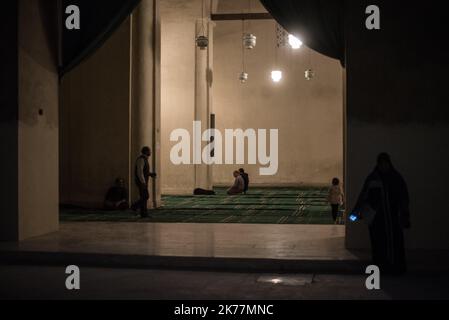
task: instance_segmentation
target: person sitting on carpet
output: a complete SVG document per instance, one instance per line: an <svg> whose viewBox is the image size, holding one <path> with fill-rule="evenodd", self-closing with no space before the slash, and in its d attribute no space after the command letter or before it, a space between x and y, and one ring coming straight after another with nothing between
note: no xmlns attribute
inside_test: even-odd
<svg viewBox="0 0 449 320"><path fill-rule="evenodd" d="M230 195L237 195L243 193L245 184L243 179L239 171L234 171L233 175L235 179L234 182L233 186L227 190L227 194Z"/></svg>
<svg viewBox="0 0 449 320"><path fill-rule="evenodd" d="M245 172L243 168L240 168L239 170L240 174L242 177L244 181L244 188L243 193L246 194L248 190L249 186L249 175L246 173Z"/></svg>
<svg viewBox="0 0 449 320"><path fill-rule="evenodd" d="M125 187L125 183L123 179L117 178L114 185L107 191L105 198L104 205L105 209L110 210L124 210L128 208L128 203L127 199L128 195L127 189Z"/></svg>

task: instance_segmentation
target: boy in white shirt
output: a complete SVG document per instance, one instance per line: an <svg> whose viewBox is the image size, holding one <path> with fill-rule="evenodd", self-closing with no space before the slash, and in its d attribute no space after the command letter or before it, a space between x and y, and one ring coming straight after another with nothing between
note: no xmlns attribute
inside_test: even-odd
<svg viewBox="0 0 449 320"><path fill-rule="evenodd" d="M340 207L343 203L343 193L340 187L340 182L338 178L334 178L332 181L332 185L329 190L329 193L327 199L332 209L332 216L335 224L337 221L338 215Z"/></svg>

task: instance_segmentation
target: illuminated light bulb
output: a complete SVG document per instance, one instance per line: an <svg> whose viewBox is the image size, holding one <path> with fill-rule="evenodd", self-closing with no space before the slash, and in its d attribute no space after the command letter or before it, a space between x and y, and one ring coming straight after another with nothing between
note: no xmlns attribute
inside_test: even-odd
<svg viewBox="0 0 449 320"><path fill-rule="evenodd" d="M275 82L280 82L282 78L282 71L276 70L275 70L271 72L271 77L274 83Z"/></svg>
<svg viewBox="0 0 449 320"><path fill-rule="evenodd" d="M290 46L294 49L298 49L302 47L303 43L301 40L292 35L288 35L288 41Z"/></svg>

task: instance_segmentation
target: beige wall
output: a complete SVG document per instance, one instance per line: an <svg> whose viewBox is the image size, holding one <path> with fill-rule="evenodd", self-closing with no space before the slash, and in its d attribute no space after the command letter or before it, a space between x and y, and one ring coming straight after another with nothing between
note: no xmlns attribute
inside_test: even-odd
<svg viewBox="0 0 449 320"><path fill-rule="evenodd" d="M61 133L60 137L61 157L60 163L61 177L61 203L93 207L102 207L105 194L117 177L124 178L130 191L130 200L134 201L138 196L134 182L134 162L143 146L150 146L155 150L151 159L152 169L159 173L159 136L160 132L159 121L160 92L159 63L159 27L157 2L150 0L142 0L133 13L96 52L63 77L61 88ZM151 205L155 204L153 200L161 198L157 180L151 186Z"/></svg>
<svg viewBox="0 0 449 320"><path fill-rule="evenodd" d="M213 97L217 126L222 131L227 128L232 129L279 129L279 170L276 176L259 176L259 165L243 166L249 170L253 183L274 185L293 184L327 184L335 176L342 177L343 161L343 108L342 69L339 62L316 53L305 47L294 51L289 48L281 48L278 52L278 66L283 72L284 78L278 85L271 81L270 75L275 59L275 22L268 20L251 22L247 29L257 36L257 47L251 51L246 51L246 62L249 81L243 85L237 80L242 68L241 32L241 21L230 22L226 21L218 22L214 32L214 83ZM232 179L232 171L240 166L229 166L214 166L214 183L219 184L231 183ZM304 71L311 68L317 73L313 81L307 81L304 77Z"/></svg>
<svg viewBox="0 0 449 320"><path fill-rule="evenodd" d="M213 75L211 111L216 114L217 129L279 129L279 170L276 176L259 176L259 165L245 166L251 175L253 183L273 185L326 184L335 176L343 177L343 106L342 69L339 62L304 48L296 52L286 51L278 57L285 77L282 83L274 85L269 78L274 59L274 21L252 21L250 30L258 36L257 48L247 54L247 70L251 76L249 82L242 86L237 78L241 70L241 22L217 22L213 30ZM176 144L169 140L171 131L180 128L186 129L192 134L192 122L195 116L195 21L201 17L201 1L182 2L175 0L162 0L161 5L162 31L162 148L162 193L191 193L195 185L194 167L189 165L175 166L170 162L170 150ZM212 182L216 185L232 183L232 171L241 165L214 165ZM310 82L304 80L304 71L310 67L316 71L316 78ZM231 12L221 1L218 6L218 12ZM203 122L203 131L208 125Z"/></svg>
<svg viewBox="0 0 449 320"><path fill-rule="evenodd" d="M105 193L117 177L128 179L130 170L129 166L130 134L130 19L127 19L122 25L101 48L76 68L64 76L61 86L61 203L95 206L101 206L104 198Z"/></svg>
<svg viewBox="0 0 449 320"><path fill-rule="evenodd" d="M18 198L19 240L58 230L58 99L57 48L57 41L54 11L56 3L48 1L22 0L19 3L19 113L18 140ZM42 115L38 114L42 109Z"/></svg>

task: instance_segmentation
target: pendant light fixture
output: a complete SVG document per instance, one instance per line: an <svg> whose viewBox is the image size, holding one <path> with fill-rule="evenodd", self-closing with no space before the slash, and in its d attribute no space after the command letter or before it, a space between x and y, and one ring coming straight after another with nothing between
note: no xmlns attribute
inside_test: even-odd
<svg viewBox="0 0 449 320"><path fill-rule="evenodd" d="M246 72L245 53L245 49L246 47L244 41L242 44L242 71L239 76L239 79L242 84L246 83L246 82L248 79L248 73ZM244 24L245 26L245 20L242 20L242 32L244 35L244 28L245 30Z"/></svg>
<svg viewBox="0 0 449 320"><path fill-rule="evenodd" d="M199 33L196 38L196 44L200 49L201 50L205 50L207 49L209 44L209 40L205 33L205 31L206 29L204 24L205 20L205 0L202 0L202 16L201 29Z"/></svg>
<svg viewBox="0 0 449 320"><path fill-rule="evenodd" d="M313 70L311 69L309 69L305 71L305 79L309 81L313 79L314 75L315 75Z"/></svg>
<svg viewBox="0 0 449 320"><path fill-rule="evenodd" d="M242 72L239 77L239 79L242 84L246 83L246 82L248 79L248 73L244 72Z"/></svg>
<svg viewBox="0 0 449 320"><path fill-rule="evenodd" d="M243 30L242 35L243 33L243 39L242 37L243 44L246 49L250 50L255 48L257 43L257 37L253 34L245 31L245 24L243 24ZM248 14L251 14L252 9L251 8L251 0L248 0ZM245 20L242 21L245 22Z"/></svg>
<svg viewBox="0 0 449 320"><path fill-rule="evenodd" d="M276 34L275 56L274 68L271 72L271 78L273 82L277 83L281 81L283 77L283 75L282 71L278 66L278 51L281 46L285 41L286 37L286 33L283 29L279 24L276 24L275 32Z"/></svg>
<svg viewBox="0 0 449 320"><path fill-rule="evenodd" d="M271 77L273 82L277 82L276 83L281 81L283 76L282 71L278 70L273 70L271 73Z"/></svg>
<svg viewBox="0 0 449 320"><path fill-rule="evenodd" d="M257 43L257 37L252 34L248 33L245 33L243 36L243 43L245 48L250 50L255 48L255 47Z"/></svg>
<svg viewBox="0 0 449 320"><path fill-rule="evenodd" d="M300 49L302 47L303 43L300 39L290 34L288 36L288 42L292 49Z"/></svg>
<svg viewBox="0 0 449 320"><path fill-rule="evenodd" d="M311 81L314 77L315 76L315 72L312 67L312 60L311 53L311 49L309 49L308 52L308 61L309 69L306 70L304 74L307 81Z"/></svg>
<svg viewBox="0 0 449 320"><path fill-rule="evenodd" d="M247 50L251 50L255 48L257 41L257 40L256 36L250 33L246 32L246 23L245 19L242 19L242 71L239 76L239 80L242 84L246 83L249 77L248 73L246 71L245 51ZM251 12L251 0L248 0L248 14L252 13ZM248 24L250 25L250 21Z"/></svg>

